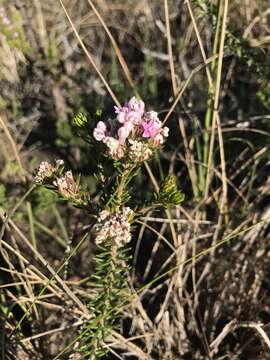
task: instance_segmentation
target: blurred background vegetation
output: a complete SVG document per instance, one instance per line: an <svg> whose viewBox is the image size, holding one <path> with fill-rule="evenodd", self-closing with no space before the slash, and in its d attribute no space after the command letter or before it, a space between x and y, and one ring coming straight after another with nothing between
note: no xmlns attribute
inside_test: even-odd
<svg viewBox="0 0 270 360"><path fill-rule="evenodd" d="M204 62L192 19L194 17L213 79L216 75L220 40L216 39L224 12L224 1L198 0L151 1L145 0L95 0L94 4L121 50L134 82L133 89L126 79L113 45L89 1L65 0L64 4L85 46L122 104L137 91L149 109L155 109L163 120L174 101L170 61L173 60L177 94L184 84L188 84L167 123L171 134L164 150L151 164L154 176L161 178L168 172L176 175L178 184L185 194L185 205L165 213L151 214L137 230L132 242L133 268L130 280L130 287L139 288L163 272L178 264L180 269L157 282L123 309L121 325L110 341L110 359L269 359L270 349L256 328L259 323L267 338L270 319L270 257L269 230L266 220L270 215L269 204L270 34L270 6L268 0L230 0L229 5L218 110L225 157L225 170L220 161L220 143L216 131L212 158L213 168L208 193L205 192L208 147L214 110L211 98L212 92L204 65L188 80L194 70ZM0 206L3 213L9 213L19 204L11 218L14 224L5 227L3 242L12 245L13 251L2 245L3 256L0 261L1 339L2 359L54 359L76 336L78 326L82 325L81 314L60 284L46 290L43 298L26 314L26 309L51 275L44 263L40 262L37 252L56 269L79 241L85 228L90 224L87 214L60 201L48 190L36 187L25 200L24 195L31 186L34 172L41 161L62 158L75 174L81 174L84 185L98 197L98 184L94 176L98 154L79 137L72 118L81 111L87 116L90 134L99 118L105 119L112 114L114 103L78 42L58 0L0 0ZM91 255L95 250L90 240L72 257L61 274L63 280L84 303L91 297L91 284L89 280L92 270ZM143 169L134 185L134 195L146 199L154 190L147 173ZM183 266L183 262L235 233L234 239ZM69 347L60 359L78 359L73 347ZM168 51L168 28L166 22L166 3L168 7L172 56ZM227 324L233 324L220 343L214 341ZM227 192L224 198L224 169ZM248 229L262 220L261 225ZM24 321L17 325L25 313Z"/></svg>

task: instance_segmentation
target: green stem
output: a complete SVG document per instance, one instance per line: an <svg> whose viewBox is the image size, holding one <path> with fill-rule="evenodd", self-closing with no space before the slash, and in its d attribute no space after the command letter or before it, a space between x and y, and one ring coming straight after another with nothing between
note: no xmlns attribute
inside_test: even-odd
<svg viewBox="0 0 270 360"><path fill-rule="evenodd" d="M205 123L204 136L203 159L203 164L199 165L200 181L200 187L202 194L205 188L205 180L207 167L209 148L209 141L212 115L213 111L213 96L215 84L214 82L212 87L209 83L209 86L208 90L207 111L205 116L204 125ZM222 10L222 3L221 1L217 2L219 7L217 20L214 39L213 48L213 59L211 65L211 72L213 76L216 72L217 58L218 46L220 29Z"/></svg>
<svg viewBox="0 0 270 360"><path fill-rule="evenodd" d="M102 344L106 336L109 329L107 323L109 319L108 318L110 314L110 309L113 309L113 304L111 304L112 293L115 286L115 258L114 254L117 250L112 243L111 248L110 263L107 271L107 275L104 281L104 285L103 290L105 293L105 298L103 299L102 308L100 311L100 316L97 320L97 331L93 340L93 349L91 349L91 353L90 360L94 360L97 358L96 356L99 350L102 350Z"/></svg>
<svg viewBox="0 0 270 360"><path fill-rule="evenodd" d="M119 181L119 183L118 187L116 191L112 196L111 198L114 199L115 205L114 209L112 209L116 212L118 212L120 208L123 204L123 195L126 189L126 187L129 183L134 175L132 176L131 176L133 171L136 167L136 165L125 164L123 171L116 181ZM120 180L119 179L120 176Z"/></svg>

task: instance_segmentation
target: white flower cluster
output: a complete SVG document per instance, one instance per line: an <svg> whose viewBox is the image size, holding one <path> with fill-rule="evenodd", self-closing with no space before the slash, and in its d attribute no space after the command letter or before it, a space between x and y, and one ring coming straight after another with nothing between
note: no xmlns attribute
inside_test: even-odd
<svg viewBox="0 0 270 360"><path fill-rule="evenodd" d="M96 243L99 244L106 242L106 240L111 239L117 247L123 246L124 245L131 240L131 226L129 220L133 213L133 211L128 207L123 207L122 210L115 214L112 213L106 210L101 211L98 218L97 222L94 227L94 231Z"/></svg>
<svg viewBox="0 0 270 360"><path fill-rule="evenodd" d="M58 186L58 190L61 195L67 198L75 198L79 191L79 187L77 183L75 181L71 170L65 173L63 177L57 178L56 179L53 183L57 188Z"/></svg>
<svg viewBox="0 0 270 360"><path fill-rule="evenodd" d="M86 193L82 192L79 182L74 179L73 174L71 170L64 172L64 160L56 160L54 165L53 165L47 161L43 161L40 165L37 174L34 179L37 184L54 185L57 190L62 197L72 201L78 204L83 205L87 204L85 197Z"/></svg>
<svg viewBox="0 0 270 360"><path fill-rule="evenodd" d="M153 152L149 147L148 145L140 141L130 139L129 142L131 146L130 145L129 152L129 156L132 162L146 161L147 160L152 156Z"/></svg>
<svg viewBox="0 0 270 360"><path fill-rule="evenodd" d="M112 137L107 137L104 139L104 143L107 145L108 149L108 153L110 157L117 160L123 158L124 154L124 150L122 146L119 146L119 142L115 139Z"/></svg>
<svg viewBox="0 0 270 360"><path fill-rule="evenodd" d="M64 165L64 161L60 159L58 161L57 159L54 166L50 163L47 161L42 161L40 165L37 174L34 179L34 183L35 182L39 184L42 184L45 179L50 177L58 170L60 166Z"/></svg>
<svg viewBox="0 0 270 360"><path fill-rule="evenodd" d="M107 126L103 121L99 121L93 132L93 136L96 140L104 143L107 147L107 152L110 157L117 160L123 158L126 154L131 161L143 161L148 159L153 153L153 149L158 147L164 143L165 139L168 135L169 129L166 127L162 127L162 122L159 120L157 112L153 111L145 112L145 103L134 96L130 101L126 103L124 107L115 107L116 119L112 121L111 120ZM138 153L135 152L137 148Z"/></svg>

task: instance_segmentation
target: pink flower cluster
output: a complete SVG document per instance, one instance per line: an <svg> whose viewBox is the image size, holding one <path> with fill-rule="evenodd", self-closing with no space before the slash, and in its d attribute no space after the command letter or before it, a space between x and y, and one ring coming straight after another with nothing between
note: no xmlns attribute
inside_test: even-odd
<svg viewBox="0 0 270 360"><path fill-rule="evenodd" d="M119 107L115 106L116 119L111 124L110 128L102 121L99 122L94 130L93 135L97 141L101 141L107 146L109 156L115 159L121 159L127 154L132 161L143 161L148 159L152 154L154 149L163 144L168 134L169 129L166 127L163 128L160 120L159 120L157 112L153 111L145 112L145 103L133 96L130 101L126 103L124 107ZM135 141L136 146L133 145Z"/></svg>

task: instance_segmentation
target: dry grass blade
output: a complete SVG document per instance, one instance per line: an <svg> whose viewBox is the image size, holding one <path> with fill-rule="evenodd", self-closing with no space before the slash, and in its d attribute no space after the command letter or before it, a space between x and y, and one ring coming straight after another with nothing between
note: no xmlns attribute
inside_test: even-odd
<svg viewBox="0 0 270 360"><path fill-rule="evenodd" d="M120 107L120 103L106 80L98 68L94 60L92 55L89 52L85 46L74 24L69 15L65 6L64 5L62 0L59 0L60 3L71 26L85 54L93 67L99 76L104 85L111 96L116 105Z"/></svg>
<svg viewBox="0 0 270 360"><path fill-rule="evenodd" d="M165 15L166 29L167 45L169 60L171 74L171 78L173 91L174 96L176 96L177 92L177 88L175 72L173 56L172 47L171 35L170 28L169 14L168 5L168 1L166 0L164 0L164 9Z"/></svg>
<svg viewBox="0 0 270 360"><path fill-rule="evenodd" d="M188 77L185 81L182 87L175 98L173 103L170 108L165 117L162 124L163 125L167 122L169 118L175 109L181 98L183 94L193 78L195 74L196 74L199 72L206 66L212 62L213 58L218 57L219 56L216 56L208 58L204 64L201 64L194 68L190 73Z"/></svg>
<svg viewBox="0 0 270 360"><path fill-rule="evenodd" d="M270 352L270 340L268 336L264 330L263 329L263 324L261 324L254 322L237 322L236 320L232 320L231 322L226 325L218 336L210 345L211 352L211 356L215 355L218 351L218 349L220 345L227 335L235 330L235 329L240 328L252 328L256 330L262 338L268 347Z"/></svg>
<svg viewBox="0 0 270 360"><path fill-rule="evenodd" d="M227 187L226 170L226 164L224 147L221 126L218 114L219 99L220 95L221 81L222 70L224 51L224 47L226 32L226 28L228 12L228 0L224 0L224 6L223 13L222 26L220 38L220 45L218 57L217 74L215 83L214 106L212 122L210 143L209 150L207 169L205 188L204 196L206 200L208 198L210 182L210 178L212 170L212 164L214 144L215 130L217 125L219 143L219 147L221 163L222 176L223 194L221 205L221 213L223 217L225 211L225 215L226 223L228 219L227 216L228 201L227 196L228 191Z"/></svg>
<svg viewBox="0 0 270 360"><path fill-rule="evenodd" d="M140 224L147 228L157 235L157 236L161 238L160 239L164 241L169 248L174 252L175 252L175 249L167 239L159 232L145 222L143 222L139 220L137 220L136 223ZM171 220L167 220L168 222L169 224ZM145 220L147 221L148 219L146 218Z"/></svg>
<svg viewBox="0 0 270 360"><path fill-rule="evenodd" d="M33 246L30 241L26 238L22 232L15 224L12 220L8 220L10 225L20 237L23 241L30 249L37 258L49 271L74 302L83 312L84 314L88 314L88 311L86 307L70 289L66 284L54 270L43 257Z"/></svg>
<svg viewBox="0 0 270 360"><path fill-rule="evenodd" d="M6 226L8 223L9 219L11 219L19 208L23 203L30 193L35 189L36 185L34 183L28 190L21 198L16 204L9 212L6 217L5 212L0 206L0 218L1 218L3 222L1 227L0 236L0 249L1 247L1 241L4 235L5 230Z"/></svg>
<svg viewBox="0 0 270 360"><path fill-rule="evenodd" d="M147 162L144 162L144 165L149 175L151 181L154 187L156 192L160 191L159 190L159 187L156 179L150 167ZM166 214L168 218L172 235L173 240L175 248L177 245L177 237L173 222L171 220L171 214L169 210L166 210Z"/></svg>
<svg viewBox="0 0 270 360"><path fill-rule="evenodd" d="M1 241L3 237L6 225L7 225L9 220L12 219L12 218L16 212L23 203L25 200L34 189L35 189L36 185L34 183L10 211L6 216L4 211L1 207L0 210L0 217L3 221L0 234L0 247L1 245Z"/></svg>
<svg viewBox="0 0 270 360"><path fill-rule="evenodd" d="M185 0L185 4L187 5L188 9L192 22L195 32L199 45L202 56L205 64L206 64L207 60L206 54L204 49L203 42L201 38L199 30L193 13L189 0ZM209 84L212 89L213 86L213 80L209 69L206 65L206 71Z"/></svg>
<svg viewBox="0 0 270 360"><path fill-rule="evenodd" d="M80 320L69 326L64 326L46 331L41 333L36 334L27 338L22 339L21 342L23 343L27 342L31 342L32 340L36 339L53 334L59 332L67 331L68 330L72 327L77 327L83 324L83 322L84 321Z"/></svg>
<svg viewBox="0 0 270 360"><path fill-rule="evenodd" d="M219 145L220 156L221 162L222 176L223 198L221 208L221 214L225 213L226 222L228 222L228 218L227 215L228 211L227 196L228 191L227 187L226 164L224 147L221 126L219 114L217 109L220 89L216 89L214 100L214 107L212 133L212 142L214 138L214 133L215 121L217 122ZM196 35L199 45L202 56L205 64L207 59L203 44L193 12L189 0L184 1L187 5L188 9ZM208 169L206 179L205 199L209 198L208 197L208 193L210 178L210 172L209 164L211 165L208 160ZM225 7L223 16L225 20L222 25L222 32L221 36L224 35L221 39L224 45L225 38L226 26L226 16L225 11L227 12ZM211 90L210 93L212 92L214 86L212 77L209 69L206 66L206 71L209 85ZM218 80L220 85L222 62L220 62L219 74L219 78L216 79ZM212 153L211 146L210 144L209 159L212 158ZM219 56L223 57L223 50L221 47Z"/></svg>
<svg viewBox="0 0 270 360"><path fill-rule="evenodd" d="M138 356L139 356L140 359L145 360L150 360L152 359L151 356L150 356L146 354L136 345L127 339L125 338L120 334L114 331L113 330L112 334L118 341L121 346L122 347L127 349L127 350L132 352Z"/></svg>
<svg viewBox="0 0 270 360"><path fill-rule="evenodd" d="M119 61L120 64L123 70L129 84L135 91L135 94L138 98L139 96L138 92L135 89L135 85L131 74L127 64L118 45L117 44L109 29L99 12L96 7L91 0L88 0L88 2L107 34L112 44Z"/></svg>

